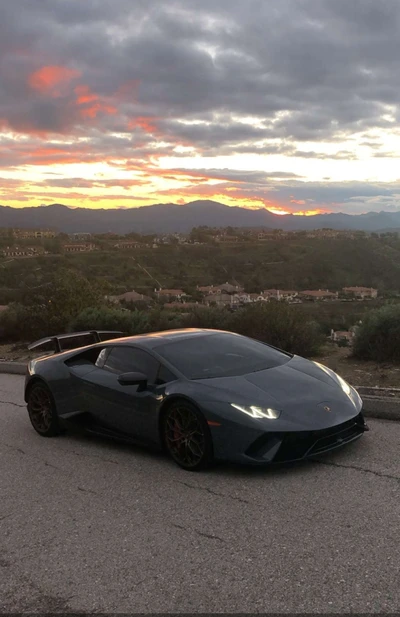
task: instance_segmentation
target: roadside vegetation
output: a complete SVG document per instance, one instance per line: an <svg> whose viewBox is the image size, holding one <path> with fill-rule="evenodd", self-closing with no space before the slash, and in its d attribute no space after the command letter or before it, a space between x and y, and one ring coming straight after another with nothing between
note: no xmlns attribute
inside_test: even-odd
<svg viewBox="0 0 400 617"><path fill-rule="evenodd" d="M267 342L290 352L306 355L316 355L323 340L319 326L315 321L308 320L294 307L283 303L273 302L264 305L258 304L246 306L233 312L213 307L195 307L182 312L159 306L145 310L125 308L104 304L105 287L97 281L91 283L87 278L72 271L60 271L37 289L34 294L28 292L19 303L13 303L0 315L0 335L4 342L19 341L30 341L46 336L65 332L92 329L118 330L131 335L167 329L186 327L214 328L234 331Z"/></svg>
<svg viewBox="0 0 400 617"><path fill-rule="evenodd" d="M400 304L388 304L388 305L372 311L368 313L358 330L354 344L354 357L365 360L373 360L379 362L385 362L400 363Z"/></svg>
<svg viewBox="0 0 400 617"><path fill-rule="evenodd" d="M69 255L55 254L26 259L0 260L0 303L9 307L0 313L0 342L29 342L50 334L91 329L117 329L129 334L135 334L182 327L201 327L231 330L262 340L289 351L310 357L318 355L331 330L346 330L362 321L353 347L356 358L381 362L400 362L400 311L398 282L400 278L400 240L392 236L361 236L355 239L305 238L300 236L261 243L244 241L239 244L161 245L156 249L139 248L128 251L107 251L107 240L101 240L98 251L86 254ZM379 288L379 299L362 302L337 302L307 303L290 305L275 302L249 305L232 312L226 309L201 306L171 309L153 302L150 308L144 304L117 306L105 301L105 297L133 290L148 295L160 286L182 289L196 300L196 285L219 284L225 281L233 281L245 287L248 292L259 292L267 288L288 289L324 289L339 290L346 286L357 285Z"/></svg>

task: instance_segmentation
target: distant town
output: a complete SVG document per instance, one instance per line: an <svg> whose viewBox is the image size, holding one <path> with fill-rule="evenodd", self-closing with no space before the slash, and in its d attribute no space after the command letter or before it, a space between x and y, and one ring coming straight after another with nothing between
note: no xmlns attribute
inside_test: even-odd
<svg viewBox="0 0 400 617"><path fill-rule="evenodd" d="M374 239L383 243L385 257L393 270L396 266L393 260L399 236L397 232L369 233L362 231L343 231L328 229L289 232L256 228L216 228L201 226L186 234L95 234L79 232L68 234L51 229L0 228L0 265L3 275L3 303L0 310L5 310L9 303L20 297L18 288L11 284L5 269L13 264L28 262L34 258L50 258L39 260L33 271L47 271L56 258L63 258L85 273L106 278L111 290L104 295L104 302L109 305L132 309L158 306L170 311L183 313L201 307L212 307L233 311L250 304L281 302L293 305L322 304L338 312L341 303L367 303L398 295L399 289L365 285L369 275L356 264L349 263L350 277L332 276L331 266L331 279L320 276L318 286L296 284L299 280L312 281L293 260L312 244L318 252L312 262L318 263L328 244L330 248L328 263L340 253L341 241L348 246L360 241L366 255L370 252L368 242ZM263 275L259 279L246 276L247 269L254 270L253 263L262 253L275 255L275 246L290 249L289 261L292 274L266 278L265 282L291 282L291 288L280 287L262 288ZM331 329L330 339L335 343L352 344L357 324L345 330ZM261 273L263 264L275 270L281 264L287 263L287 256L281 253L275 260L259 258L258 268ZM119 263L124 269L137 266L136 273L123 280L118 271ZM184 270L172 259L183 250ZM101 269L102 255L106 256L109 272ZM329 281L344 282L350 281L355 284L329 285ZM216 251L223 263L217 263L210 250ZM28 266L20 272L26 277L32 269ZM237 257L237 264L233 267L230 255ZM215 270L206 266L214 262Z"/></svg>
<svg viewBox="0 0 400 617"><path fill-rule="evenodd" d="M270 241L282 240L291 241L299 238L342 239L358 239L372 237L399 238L398 232L372 233L361 231L344 231L329 229L321 229L317 230L285 232L281 230L264 230L248 228L226 228L222 229L207 227L197 227L187 234L180 233L159 235L155 234L143 235L132 233L122 236L114 233L96 234L81 232L67 234L48 229L26 229L0 228L0 240L2 244L0 252L4 257L32 257L51 254L85 253L100 250L124 251L139 248L149 248L156 249L164 245L174 245L195 246L211 243L215 245L235 245L243 242L262 243Z"/></svg>

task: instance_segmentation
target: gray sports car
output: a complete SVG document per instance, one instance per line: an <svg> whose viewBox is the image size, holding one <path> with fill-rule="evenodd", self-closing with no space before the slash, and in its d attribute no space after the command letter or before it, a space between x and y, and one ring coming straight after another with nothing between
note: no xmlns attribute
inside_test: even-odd
<svg viewBox="0 0 400 617"><path fill-rule="evenodd" d="M122 333L97 331L50 337L32 344L30 349L53 350L53 354L29 362L25 386L25 398L31 423L40 436L55 436L71 422L91 432L163 448L184 470L204 469L217 459L260 465L293 461L319 455L360 438L367 429L362 412L362 401L355 389L327 367L288 353L261 342L234 333L214 330L185 329L121 338ZM76 348L64 350L72 345Z"/></svg>

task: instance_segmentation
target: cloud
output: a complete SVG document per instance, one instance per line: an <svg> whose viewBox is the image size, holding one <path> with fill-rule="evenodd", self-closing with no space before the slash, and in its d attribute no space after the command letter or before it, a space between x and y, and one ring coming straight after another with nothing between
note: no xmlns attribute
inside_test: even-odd
<svg viewBox="0 0 400 617"><path fill-rule="evenodd" d="M100 185L75 169L50 188L104 189L106 199L113 199L108 191L116 186L124 192L136 186L149 186L149 195L175 194L181 200L187 195L224 194L232 198L253 200L261 205L279 197L287 209L316 202L322 208L355 207L346 201L350 188L322 178L335 176L336 165L358 163L365 155L376 161L397 158L396 146L385 142L385 136L399 136L400 110L398 36L400 24L400 3L396 0L270 0L264 3L257 0L182 0L134 2L128 0L73 2L66 0L15 0L0 4L0 169L14 170L48 166L105 165L109 175ZM232 169L217 170L217 162L196 172L174 163L169 170L162 164L165 157L188 159L221 157L232 157ZM240 171L240 161L247 156L265 157L265 168L279 172ZM321 184L306 182L304 170L331 160L332 172L321 166ZM367 186L357 207L379 207L378 201L370 202ZM117 171L137 173L137 177L112 184ZM383 198L394 188L389 183L373 198ZM289 172L279 165L281 160L291 161ZM165 186L151 184L156 179L165 179ZM69 197L79 199L82 193L70 192ZM181 182L179 189L172 182Z"/></svg>

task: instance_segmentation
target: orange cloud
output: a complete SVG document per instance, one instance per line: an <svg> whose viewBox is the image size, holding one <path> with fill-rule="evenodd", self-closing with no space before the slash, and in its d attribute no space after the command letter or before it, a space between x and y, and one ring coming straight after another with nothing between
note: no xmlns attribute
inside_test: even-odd
<svg viewBox="0 0 400 617"><path fill-rule="evenodd" d="M158 120L154 117L147 117L141 116L133 119L128 122L128 129L131 130L137 127L141 128L141 129L147 133L153 134L157 132L157 127L155 124L155 120Z"/></svg>
<svg viewBox="0 0 400 617"><path fill-rule="evenodd" d="M62 87L69 84L70 81L79 77L81 73L67 67L52 65L54 66L45 66L30 75L28 79L28 82L31 87L39 92L50 94L55 97L58 97L62 95Z"/></svg>
<svg viewBox="0 0 400 617"><path fill-rule="evenodd" d="M101 100L99 95L91 91L88 85L80 85L75 87L76 101L77 104L80 108L80 114L82 117L95 118L100 111L107 114L117 114L117 109L116 107Z"/></svg>
<svg viewBox="0 0 400 617"><path fill-rule="evenodd" d="M293 215L300 216L311 216L321 214L325 214L330 212L330 210L324 209L315 209L311 210L306 210L294 212L292 212Z"/></svg>

